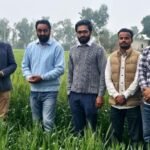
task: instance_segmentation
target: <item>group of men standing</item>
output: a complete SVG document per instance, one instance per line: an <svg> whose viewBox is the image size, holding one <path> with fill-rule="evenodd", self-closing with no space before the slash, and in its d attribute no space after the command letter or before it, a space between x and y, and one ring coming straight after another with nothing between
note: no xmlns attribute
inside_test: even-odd
<svg viewBox="0 0 150 150"><path fill-rule="evenodd" d="M68 90L67 92L72 115L72 119L75 133L83 135L84 133L84 128L89 124L94 133L96 130L98 108L101 108L104 102L104 96L106 88L110 96L109 101L111 105L110 115L114 137L121 143L123 132L125 119L127 119L128 127L128 132L132 142L136 142L141 141L143 136L146 142L150 142L150 114L150 48L146 48L141 54L137 51L133 49L131 45L133 41L133 32L125 27L118 32L118 38L119 48L106 58L105 49L94 42L91 37L93 28L92 23L88 20L81 20L75 24L75 30L78 41L70 50L69 54L68 75ZM22 67L23 75L30 84L31 85L30 100L30 104L32 112L33 121L41 121L45 131L49 131L53 128L55 115L56 101L59 88L59 78L64 72L64 51L62 47L55 39L51 37L51 26L48 20L38 20L35 26L38 40L31 42L26 48L22 63ZM0 43L0 117L4 118L8 110L9 99L9 95L11 87L10 74L14 72L16 68L16 64L10 44Z"/></svg>

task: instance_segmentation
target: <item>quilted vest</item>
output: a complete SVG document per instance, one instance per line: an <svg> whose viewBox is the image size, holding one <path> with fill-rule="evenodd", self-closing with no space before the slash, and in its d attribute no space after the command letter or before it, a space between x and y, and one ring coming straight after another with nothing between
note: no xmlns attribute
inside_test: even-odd
<svg viewBox="0 0 150 150"><path fill-rule="evenodd" d="M130 49L126 51L127 55L125 62L125 91L128 88L133 81L134 79L137 67L137 65L140 53L136 51L131 48ZM115 88L116 88L117 91L119 91L119 83L120 73L121 55L120 50L116 50L118 51L113 52L110 57L111 70L112 72L111 78ZM125 105L123 106L136 106L141 104L141 92L139 88L138 86L138 88L134 95L127 98L127 101ZM109 102L111 105L115 105L116 104L114 98L112 97L109 98Z"/></svg>

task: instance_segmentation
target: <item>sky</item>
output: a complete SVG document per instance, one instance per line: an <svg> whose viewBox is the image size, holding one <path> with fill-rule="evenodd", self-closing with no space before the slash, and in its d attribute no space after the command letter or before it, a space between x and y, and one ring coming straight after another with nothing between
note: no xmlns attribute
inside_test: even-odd
<svg viewBox="0 0 150 150"><path fill-rule="evenodd" d="M107 5L108 9L109 18L108 23L106 27L111 31L115 33L116 32L121 28L125 27L129 28L132 26L137 26L141 32L142 28L141 21L145 16L150 15L150 0L0 0L1 5L0 12L0 18L6 18L9 20L10 24L12 24L19 21L23 18L25 17L26 18L30 21L39 19L43 16L49 16L51 23L55 23L58 21L70 18L74 25L80 18L79 12L81 12L82 8L91 8L94 10L98 10L102 4L103 4Z"/></svg>

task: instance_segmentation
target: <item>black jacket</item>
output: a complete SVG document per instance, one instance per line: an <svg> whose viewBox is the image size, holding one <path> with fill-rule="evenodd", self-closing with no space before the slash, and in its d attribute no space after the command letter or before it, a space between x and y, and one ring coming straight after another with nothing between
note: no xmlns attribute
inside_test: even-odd
<svg viewBox="0 0 150 150"><path fill-rule="evenodd" d="M10 45L2 42L0 42L0 71L3 71L4 75L3 77L0 77L0 91L7 91L11 89L12 88L11 79L10 81L10 76L16 69L17 65L15 61L12 49Z"/></svg>

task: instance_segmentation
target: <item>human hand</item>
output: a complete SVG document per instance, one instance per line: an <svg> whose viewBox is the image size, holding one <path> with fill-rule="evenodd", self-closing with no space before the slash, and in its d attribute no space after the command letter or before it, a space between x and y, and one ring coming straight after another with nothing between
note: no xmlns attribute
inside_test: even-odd
<svg viewBox="0 0 150 150"><path fill-rule="evenodd" d="M115 100L117 105L124 105L126 103L126 99L125 99L124 95L120 95L116 97Z"/></svg>
<svg viewBox="0 0 150 150"><path fill-rule="evenodd" d="M41 81L43 79L41 77L37 75L35 75L31 76L28 80L28 82L33 83L37 83Z"/></svg>
<svg viewBox="0 0 150 150"><path fill-rule="evenodd" d="M143 89L143 96L146 101L148 101L150 98L150 88L148 87L147 87Z"/></svg>
<svg viewBox="0 0 150 150"><path fill-rule="evenodd" d="M99 96L97 96L95 104L96 108L101 108L103 104L103 97Z"/></svg>

